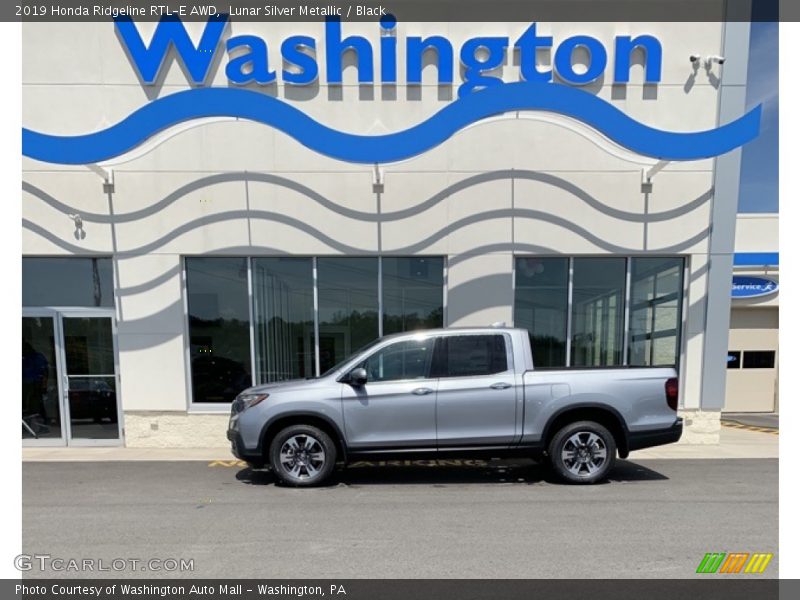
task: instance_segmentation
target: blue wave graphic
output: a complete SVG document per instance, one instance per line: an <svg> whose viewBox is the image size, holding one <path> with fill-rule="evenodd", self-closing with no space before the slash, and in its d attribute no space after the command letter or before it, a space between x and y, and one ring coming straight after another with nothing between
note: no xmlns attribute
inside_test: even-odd
<svg viewBox="0 0 800 600"><path fill-rule="evenodd" d="M354 163L390 163L418 155L440 144L468 125L491 116L513 111L536 110L562 114L582 121L623 147L639 154L665 160L693 160L717 156L736 148L755 138L759 132L761 105L736 120L713 130L685 133L659 130L640 123L602 99L576 88L550 83L517 82L493 86L458 99L416 126L392 134L369 136L352 134L327 127L282 100L253 91L233 88L200 88L175 93L153 101L132 113L120 122L104 130L78 136L54 136L22 128L22 150L24 155L45 162L65 164L85 164L105 161L130 151L158 132L178 123L206 117L236 117L262 123L285 133L312 150L332 158Z"/></svg>

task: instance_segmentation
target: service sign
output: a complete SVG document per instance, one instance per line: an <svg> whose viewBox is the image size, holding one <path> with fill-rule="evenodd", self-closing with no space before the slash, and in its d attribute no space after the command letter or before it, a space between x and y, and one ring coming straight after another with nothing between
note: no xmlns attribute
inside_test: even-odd
<svg viewBox="0 0 800 600"><path fill-rule="evenodd" d="M748 276L734 276L732 283L732 298L748 298L759 297L769 295L778 291L778 283L768 278Z"/></svg>

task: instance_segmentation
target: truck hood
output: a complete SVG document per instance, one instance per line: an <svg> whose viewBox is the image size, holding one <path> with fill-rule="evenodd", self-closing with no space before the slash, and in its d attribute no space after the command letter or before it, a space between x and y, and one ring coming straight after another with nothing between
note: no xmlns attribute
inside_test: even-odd
<svg viewBox="0 0 800 600"><path fill-rule="evenodd" d="M260 385L249 388L243 391L242 394L256 394L260 393L275 394L282 392L288 392L305 389L319 385L320 379L297 379Z"/></svg>

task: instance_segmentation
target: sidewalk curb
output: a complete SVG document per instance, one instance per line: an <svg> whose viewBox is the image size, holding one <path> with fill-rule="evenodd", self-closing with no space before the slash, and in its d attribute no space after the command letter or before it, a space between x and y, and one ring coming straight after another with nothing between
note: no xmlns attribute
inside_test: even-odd
<svg viewBox="0 0 800 600"><path fill-rule="evenodd" d="M634 461L673 459L701 460L742 459L777 459L779 455L779 438L776 430L724 423L719 433L721 441L716 445L680 443L634 451L627 460ZM151 448L129 447L22 447L22 462L204 462L218 465L239 462L228 448Z"/></svg>

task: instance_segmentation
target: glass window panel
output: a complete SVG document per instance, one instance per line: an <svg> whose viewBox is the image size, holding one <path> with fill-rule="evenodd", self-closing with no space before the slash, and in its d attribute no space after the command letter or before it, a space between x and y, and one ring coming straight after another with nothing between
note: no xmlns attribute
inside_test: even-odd
<svg viewBox="0 0 800 600"><path fill-rule="evenodd" d="M383 348L366 359L361 365L367 372L369 382L415 379L423 379L429 377L431 361L435 342L435 338L427 338L423 340L409 340L395 343Z"/></svg>
<svg viewBox="0 0 800 600"><path fill-rule="evenodd" d="M94 439L115 439L119 437L119 432L117 410L116 385L115 377L92 376L69 377L69 387L68 391L71 438Z"/></svg>
<svg viewBox="0 0 800 600"><path fill-rule="evenodd" d="M672 366L677 365L677 358L675 352L675 336L671 334L666 337L657 337L652 340L652 365L659 365L663 366L668 365Z"/></svg>
<svg viewBox="0 0 800 600"><path fill-rule="evenodd" d="M566 350L568 303L568 281L569 269L568 259L558 258L517 257L515 263L515 293L514 316L515 326L528 329L531 342L535 367L557 367L566 365Z"/></svg>
<svg viewBox="0 0 800 600"><path fill-rule="evenodd" d="M384 321L383 328L384 335L400 332L421 329L439 328L443 326L443 294L444 284L443 277L444 259L440 257L384 257L382 261L382 284Z"/></svg>
<svg viewBox="0 0 800 600"><path fill-rule="evenodd" d="M741 364L741 351L728 351L727 358L727 369L739 369Z"/></svg>
<svg viewBox="0 0 800 600"><path fill-rule="evenodd" d="M190 347L193 401L197 403L222 402L231 402L239 392L251 385L251 374L247 272L247 260L243 258L185 258L188 303Z"/></svg>
<svg viewBox="0 0 800 600"><path fill-rule="evenodd" d="M500 373L508 370L506 345L503 335L480 335L446 336L441 338L444 345L443 362L441 376L446 377L479 376Z"/></svg>
<svg viewBox="0 0 800 600"><path fill-rule="evenodd" d="M112 262L110 258L70 257L30 257L22 259L22 305L31 307L36 306L81 307L114 307Z"/></svg>
<svg viewBox="0 0 800 600"><path fill-rule="evenodd" d="M572 357L570 362L574 366L609 366L622 364L622 352L625 282L625 273L626 267L624 258L575 258L573 268Z"/></svg>
<svg viewBox="0 0 800 600"><path fill-rule="evenodd" d="M640 257L631 259L631 308L630 313L629 364L638 366L671 365L678 365L681 322L683 262L683 258L660 258Z"/></svg>
<svg viewBox="0 0 800 600"><path fill-rule="evenodd" d="M69 375L113 375L115 371L113 348L113 336L109 318L88 317L84 318L67 317L63 319L63 323L66 363L67 370Z"/></svg>
<svg viewBox="0 0 800 600"><path fill-rule="evenodd" d="M256 380L260 383L309 377L316 375L315 358L313 285L313 263L311 258L259 258L253 259L253 291L255 330L255 362L257 370Z"/></svg>
<svg viewBox="0 0 800 600"><path fill-rule="evenodd" d="M61 438L61 418L55 352L54 323L52 317L22 317L22 437L27 439L34 438Z"/></svg>
<svg viewBox="0 0 800 600"><path fill-rule="evenodd" d="M775 351L744 351L743 354L742 365L744 369L769 369L774 368L775 360Z"/></svg>
<svg viewBox="0 0 800 600"><path fill-rule="evenodd" d="M320 368L324 372L349 355L352 351L368 343L378 336L378 259L370 257L338 258L326 257L317 259Z"/></svg>

